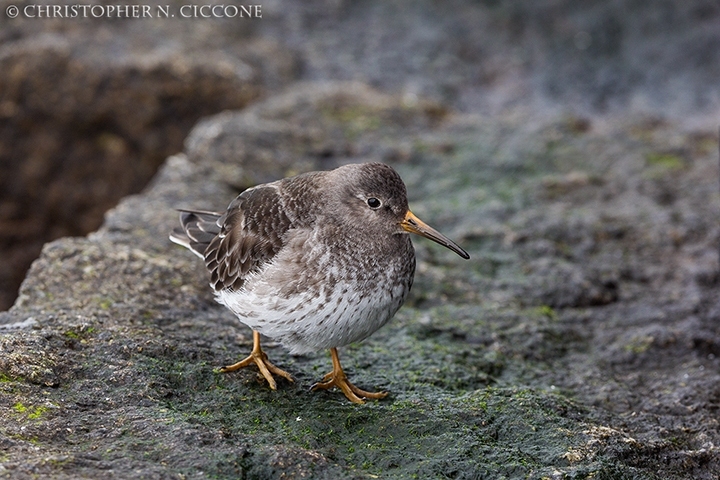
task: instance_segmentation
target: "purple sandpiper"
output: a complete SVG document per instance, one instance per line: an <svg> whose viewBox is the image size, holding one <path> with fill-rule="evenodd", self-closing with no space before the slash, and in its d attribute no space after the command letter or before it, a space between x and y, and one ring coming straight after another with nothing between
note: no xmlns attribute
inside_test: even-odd
<svg viewBox="0 0 720 480"><path fill-rule="evenodd" d="M416 261L409 232L424 236L468 259L470 255L458 245L420 220L409 210L405 184L394 169L381 163L349 164L329 171L307 173L247 189L235 198L224 213L181 209L181 227L174 230L170 237L171 241L186 247L205 261L217 301L232 311L241 322L253 330L254 347L248 358L220 370L226 373L255 363L272 390L277 388L273 373L293 382L291 375L271 363L260 345L260 333L279 342L293 353L305 353L322 349L330 349L333 368L312 390L339 387L350 401L363 404L363 398L378 399L385 397L387 392L366 392L350 383L340 364L337 348L365 339L389 321L404 302L412 285Z"/></svg>

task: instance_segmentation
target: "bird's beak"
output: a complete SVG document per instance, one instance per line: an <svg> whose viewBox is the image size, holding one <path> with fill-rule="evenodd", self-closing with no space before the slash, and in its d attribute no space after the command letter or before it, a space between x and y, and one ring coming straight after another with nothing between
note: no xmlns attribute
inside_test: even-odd
<svg viewBox="0 0 720 480"><path fill-rule="evenodd" d="M422 221L409 210L408 210L404 218L399 224L404 230L427 238L453 251L463 258L468 259L470 258L468 253L454 242Z"/></svg>

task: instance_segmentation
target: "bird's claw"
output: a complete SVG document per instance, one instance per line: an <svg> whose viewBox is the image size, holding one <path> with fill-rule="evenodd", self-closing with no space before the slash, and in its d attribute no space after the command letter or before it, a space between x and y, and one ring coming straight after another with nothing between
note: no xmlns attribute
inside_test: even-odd
<svg viewBox="0 0 720 480"><path fill-rule="evenodd" d="M260 343L260 338L258 332L254 332L254 346L253 350L249 356L237 363L224 367L219 370L222 373L232 372L252 364L257 365L261 374L268 383L272 391L277 389L276 382L272 374L278 375L293 383L294 381L290 374L276 366L269 361L266 353L261 350Z"/></svg>
<svg viewBox="0 0 720 480"><path fill-rule="evenodd" d="M389 392L369 392L361 389L355 386L349 381L340 364L336 349L332 348L331 351L333 362L333 371L325 375L321 381L316 383L311 386L311 391L326 390L335 387L340 388L345 395L351 402L359 404L365 404L363 398L370 399L381 399L387 396Z"/></svg>

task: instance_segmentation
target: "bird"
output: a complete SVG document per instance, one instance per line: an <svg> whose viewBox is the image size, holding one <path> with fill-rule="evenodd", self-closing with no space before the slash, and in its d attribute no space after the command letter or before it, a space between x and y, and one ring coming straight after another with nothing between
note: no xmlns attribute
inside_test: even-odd
<svg viewBox="0 0 720 480"><path fill-rule="evenodd" d="M453 241L416 217L409 209L406 186L398 173L387 164L371 162L345 165L332 170L305 173L246 189L233 200L224 212L180 209L180 225L170 233L170 241L185 247L205 261L216 301L230 310L241 323L251 328L253 333L253 349L247 358L222 368L220 372L230 372L255 364L271 389L278 388L274 375L294 382L289 373L271 363L261 345L261 335L274 340L295 355L329 349L333 369L310 388L314 391L339 388L352 403L364 403L364 399L382 399L389 393L362 390L350 382L340 363L338 348L363 340L387 323L404 303L413 283L416 260L410 233L425 237L469 260L469 254Z"/></svg>

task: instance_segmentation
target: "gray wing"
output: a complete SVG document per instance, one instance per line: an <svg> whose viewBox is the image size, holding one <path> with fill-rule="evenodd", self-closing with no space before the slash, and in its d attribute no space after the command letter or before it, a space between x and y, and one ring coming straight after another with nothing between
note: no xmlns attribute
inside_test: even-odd
<svg viewBox="0 0 720 480"><path fill-rule="evenodd" d="M218 232L209 243L204 251L204 258L211 275L211 284L215 291L227 289L238 290L242 287L248 275L261 269L264 264L271 261L284 245L286 232L294 226L287 215L277 186L272 184L261 186L247 190L233 200L224 214L217 219Z"/></svg>

